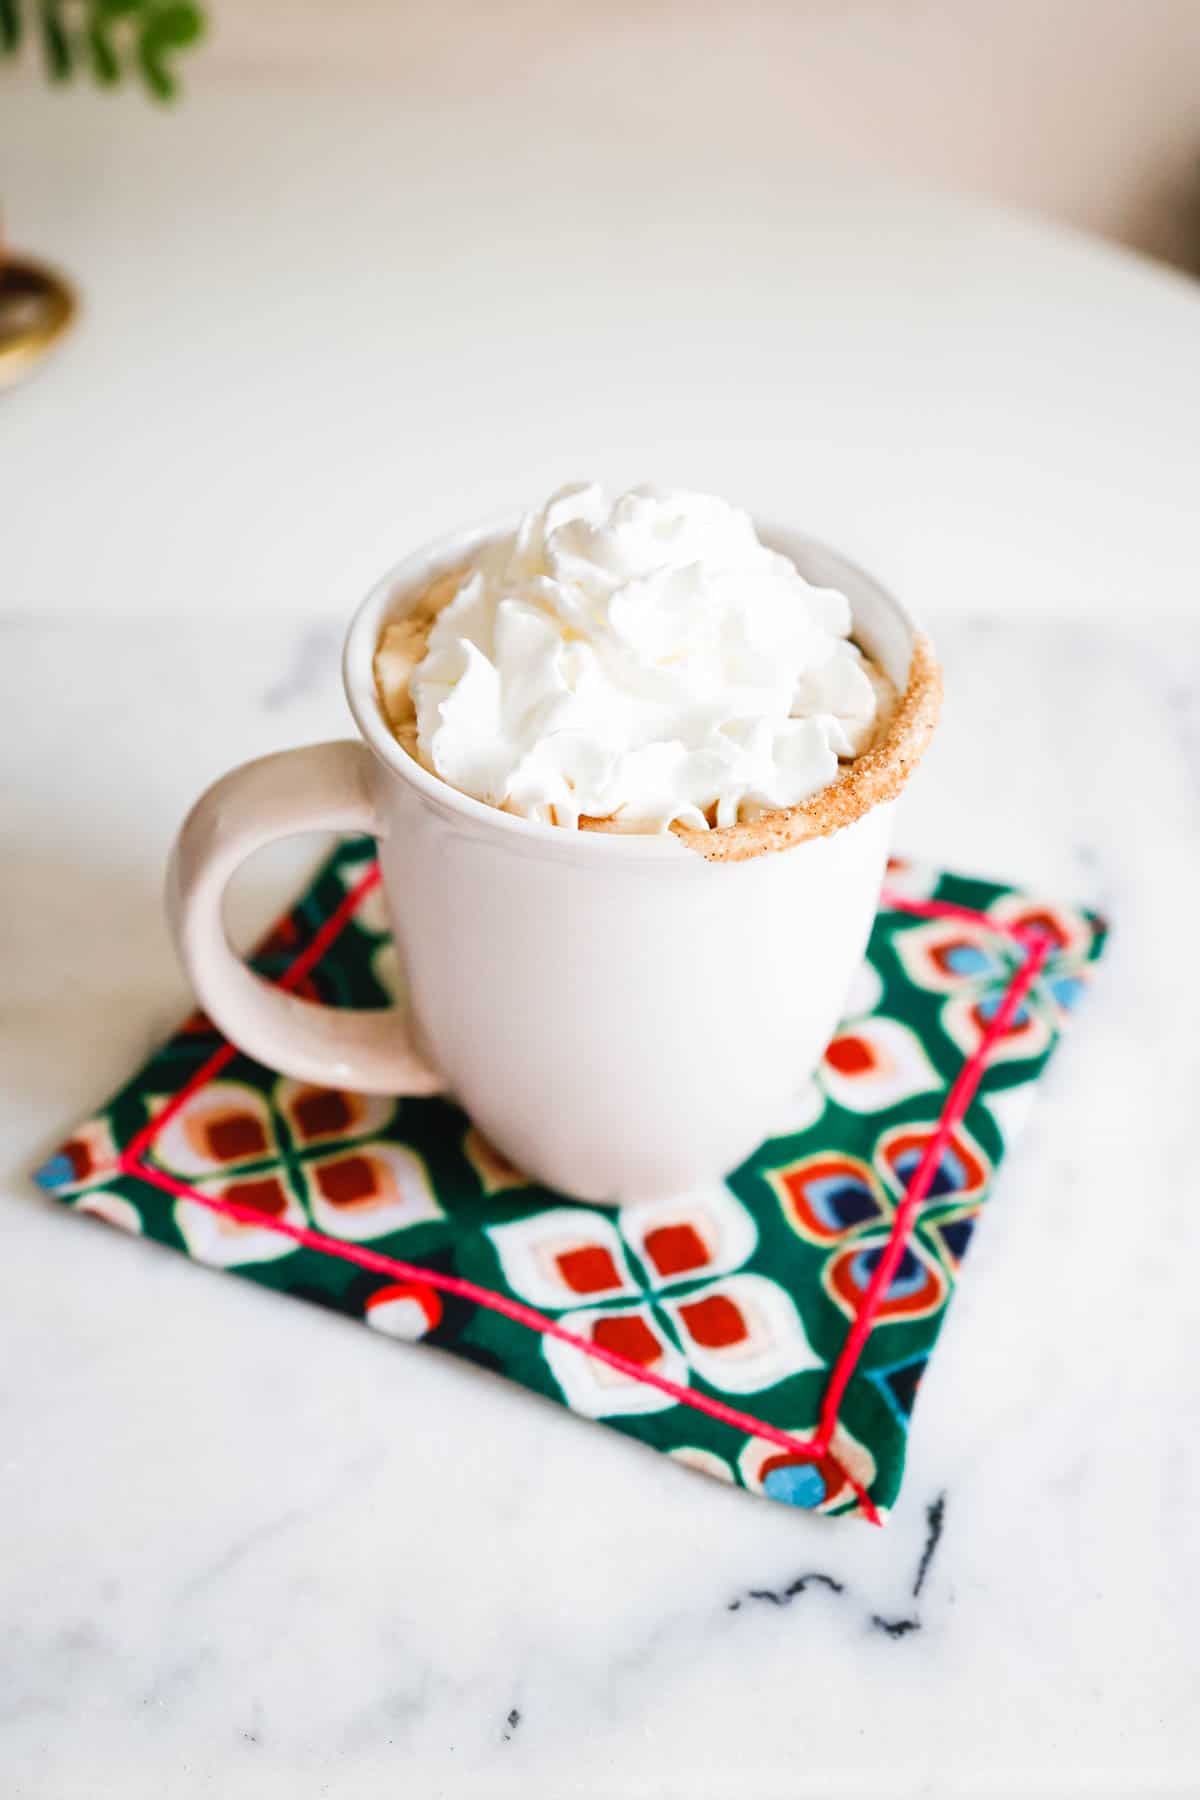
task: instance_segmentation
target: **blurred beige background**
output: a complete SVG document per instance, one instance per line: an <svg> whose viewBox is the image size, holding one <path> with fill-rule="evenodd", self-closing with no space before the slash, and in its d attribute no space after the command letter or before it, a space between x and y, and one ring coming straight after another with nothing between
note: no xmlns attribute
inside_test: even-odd
<svg viewBox="0 0 1200 1800"><path fill-rule="evenodd" d="M706 121L715 141L732 132L791 159L811 145L1031 208L1195 270L1200 267L1200 0L744 0L453 0L417 5L381 0L209 0L215 21L209 50L192 62L191 84L212 79L391 87L402 105L516 88L527 97L529 131L536 135L543 109L559 128L565 107L581 135L610 133L624 114L660 123L663 143L694 140Z"/></svg>

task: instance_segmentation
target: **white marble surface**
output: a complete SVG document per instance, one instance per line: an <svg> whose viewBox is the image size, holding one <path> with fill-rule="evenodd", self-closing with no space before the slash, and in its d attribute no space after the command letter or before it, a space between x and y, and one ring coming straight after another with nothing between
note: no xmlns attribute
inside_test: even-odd
<svg viewBox="0 0 1200 1800"><path fill-rule="evenodd" d="M1185 1794L1200 1790L1195 1637L1200 1598L1200 1381L1194 1349L1195 894L1200 865L1199 297L1185 282L1061 233L787 156L777 113L720 129L652 108L600 115L563 96L481 78L453 104L276 84L196 90L174 116L85 96L7 89L0 130L8 234L70 266L85 286L85 323L51 367L0 402L0 868L5 889L0 937L0 1792L14 1800L347 1800L387 1793L693 1800L698 1796ZM176 1020L186 1000L160 917L160 868L174 824L201 784L240 756L346 729L334 671L338 618L357 583L418 536L581 471L704 483L842 542L935 618L950 673L945 731L903 812L904 848L1100 902L1116 920L1110 956L980 1234L919 1406L904 1497L887 1532L810 1518L723 1490L435 1354L402 1348L61 1212L33 1192L26 1173ZM239 897L243 928L267 917L297 868L261 864ZM937 1503L944 1530L914 1594Z"/></svg>
<svg viewBox="0 0 1200 1800"><path fill-rule="evenodd" d="M1100 901L1117 924L1110 956L1003 1178L921 1396L903 1499L888 1529L819 1520L726 1491L428 1351L399 1347L61 1211L32 1193L24 1172L168 1027L186 1000L159 917L159 870L172 825L194 790L229 759L342 729L332 627L323 619L177 620L166 633L144 618L9 622L0 672L0 716L15 778L6 797L2 1199L0 1445L1 1766L13 1800L419 1794L584 1796L1190 1793L1199 1779L1193 1625L1200 1600L1200 1392L1192 1348L1196 1235L1189 1158L1197 1078L1189 940L1200 845L1198 631L1178 620L1160 630L977 615L935 618L950 677L945 730L902 815L905 848ZM248 876L239 907L244 930L263 918L293 875L277 862ZM914 1595L934 1504L944 1530Z"/></svg>

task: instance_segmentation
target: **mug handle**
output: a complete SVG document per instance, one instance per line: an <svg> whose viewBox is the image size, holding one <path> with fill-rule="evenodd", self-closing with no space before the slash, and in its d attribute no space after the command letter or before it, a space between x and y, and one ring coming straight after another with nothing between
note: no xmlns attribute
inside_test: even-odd
<svg viewBox="0 0 1200 1800"><path fill-rule="evenodd" d="M231 948L223 923L222 902L230 877L253 850L279 839L312 830L345 830L382 836L384 827L370 794L370 752L359 741L343 740L294 749L249 762L223 776L200 797L181 828L171 854L167 882L167 912L179 954L204 1011L237 1047L279 1072L329 1087L392 1095L428 1095L445 1090L445 1081L417 1050L406 1015L397 1006L376 1010L328 1008L292 995L255 974Z"/></svg>

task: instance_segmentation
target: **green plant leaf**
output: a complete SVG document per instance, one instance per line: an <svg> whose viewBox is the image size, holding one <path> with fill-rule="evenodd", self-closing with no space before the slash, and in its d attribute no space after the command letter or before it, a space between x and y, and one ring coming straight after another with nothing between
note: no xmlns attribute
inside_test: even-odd
<svg viewBox="0 0 1200 1800"><path fill-rule="evenodd" d="M7 53L14 53L21 42L22 32L22 22L17 0L0 0L0 51Z"/></svg>
<svg viewBox="0 0 1200 1800"><path fill-rule="evenodd" d="M61 20L58 6L49 0L42 0L40 22L44 54L48 72L52 80L65 81L70 77L72 70L72 57L70 40Z"/></svg>
<svg viewBox="0 0 1200 1800"><path fill-rule="evenodd" d="M101 85L114 85L120 81L121 67L102 14L99 10L88 23L86 38L93 74Z"/></svg>
<svg viewBox="0 0 1200 1800"><path fill-rule="evenodd" d="M188 0L172 0L169 4L153 8L143 23L138 43L138 58L148 87L159 99L168 100L176 93L176 82L169 64L178 52L196 41L203 35L204 21L199 9Z"/></svg>

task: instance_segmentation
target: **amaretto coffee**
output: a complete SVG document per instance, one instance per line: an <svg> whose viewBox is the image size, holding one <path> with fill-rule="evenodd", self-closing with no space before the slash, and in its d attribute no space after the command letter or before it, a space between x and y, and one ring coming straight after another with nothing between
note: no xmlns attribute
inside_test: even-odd
<svg viewBox="0 0 1200 1800"><path fill-rule="evenodd" d="M485 543L467 565L439 577L412 607L382 630L374 662L380 702L398 741L425 769L476 800L541 823L644 834L673 830L713 859L739 858L834 829L900 786L934 724L938 698L936 667L922 640L902 695L855 636L849 601L840 591L806 581L792 561L762 542L749 515L713 496L640 487L612 500L596 485L565 488L510 533Z"/></svg>
<svg viewBox="0 0 1200 1800"><path fill-rule="evenodd" d="M388 1096L450 1094L495 1149L534 1183L589 1204L659 1204L719 1181L779 1127L841 1018L877 910L897 793L934 728L939 688L934 654L904 607L871 575L786 521L761 526L716 499L639 490L611 502L595 487L563 491L538 512L450 533L382 572L349 625L343 661L347 699L360 736L265 757L223 776L192 809L174 848L167 892L174 933L203 1009L233 1044L300 1082ZM240 962L226 937L221 896L238 865L265 842L316 828L375 836L381 891L406 985L405 1006L330 1010L260 979Z"/></svg>

